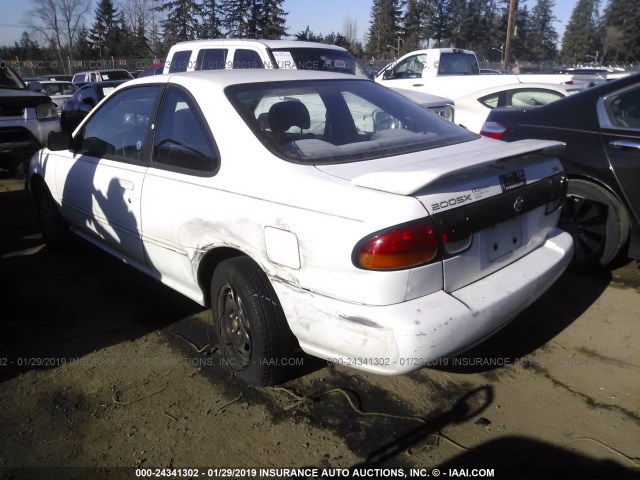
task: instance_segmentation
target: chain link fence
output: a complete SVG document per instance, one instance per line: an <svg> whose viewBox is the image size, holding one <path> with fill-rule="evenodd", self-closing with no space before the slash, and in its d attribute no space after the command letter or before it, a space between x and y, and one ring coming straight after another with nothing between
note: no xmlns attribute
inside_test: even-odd
<svg viewBox="0 0 640 480"><path fill-rule="evenodd" d="M15 71L23 78L36 77L46 75L71 75L81 71L111 69L125 69L131 72L143 70L164 60L156 58L132 59L112 58L81 60L67 59L63 61L57 60L29 60L11 59L7 60ZM536 72L550 70L557 67L573 67L577 66L548 62L541 64L526 62L509 64L509 69L519 67L524 71ZM367 58L359 58L358 63L363 67L382 67L395 60L391 57L380 57L375 59ZM630 71L640 70L640 61L630 62L609 63L595 68L620 68ZM479 66L483 69L503 70L502 62L490 62L481 60Z"/></svg>
<svg viewBox="0 0 640 480"><path fill-rule="evenodd" d="M162 62L162 59L123 59L114 57L106 59L76 60L68 59L63 61L55 60L24 60L16 59L8 60L12 68L23 78L36 77L46 75L71 75L81 71L111 69L124 69L132 72L145 69L155 64Z"/></svg>

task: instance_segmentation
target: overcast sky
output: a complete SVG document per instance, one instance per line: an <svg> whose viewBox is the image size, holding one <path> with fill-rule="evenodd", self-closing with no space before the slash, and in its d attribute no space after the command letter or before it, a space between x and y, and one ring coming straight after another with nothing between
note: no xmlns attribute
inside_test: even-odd
<svg viewBox="0 0 640 480"><path fill-rule="evenodd" d="M371 4L372 0L324 0L320 1L306 0L285 0L284 9L288 12L287 21L288 33L292 35L305 29L307 24L315 34L326 34L332 32L341 32L345 18L350 17L357 22L359 39L363 39L369 26ZM0 45L11 45L18 40L22 32L26 30L25 20L32 5L31 0L0 0L0 10L2 14L0 21ZM558 20L556 27L561 39L566 25L577 0L556 0L556 5L554 13ZM535 0L526 0L530 10L536 4ZM88 27L93 21L93 12L86 22Z"/></svg>

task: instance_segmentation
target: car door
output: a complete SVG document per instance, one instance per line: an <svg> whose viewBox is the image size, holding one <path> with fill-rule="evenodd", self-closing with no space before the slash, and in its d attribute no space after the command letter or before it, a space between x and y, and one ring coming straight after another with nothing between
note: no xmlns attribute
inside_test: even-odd
<svg viewBox="0 0 640 480"><path fill-rule="evenodd" d="M145 256L141 238L141 198L144 176L148 165L153 119L163 88L159 85L144 85L118 91L94 113L74 138L75 151L71 155L67 162L60 162L57 167L58 189L62 191L62 205L64 216L73 219L73 224L90 239L132 261L144 266Z"/></svg>
<svg viewBox="0 0 640 480"><path fill-rule="evenodd" d="M393 82L386 85L395 88L402 88L411 90L417 87L423 87L425 82L423 79L423 72L428 61L426 53L422 53L413 55L400 60L392 69L389 69L383 73L384 80Z"/></svg>
<svg viewBox="0 0 640 480"><path fill-rule="evenodd" d="M193 250L204 245L198 244L208 231L217 232L215 225L210 225L206 219L221 208L225 212L231 207L220 200L221 193L209 186L209 177L216 175L219 167L219 154L206 120L189 92L179 86L169 85L163 97L155 127L154 147L150 166L145 177L142 203L143 233L144 246L150 266L162 275L163 282L193 297L194 292L186 292L180 287L188 284L193 285L194 273L192 264Z"/></svg>
<svg viewBox="0 0 640 480"><path fill-rule="evenodd" d="M640 222L640 86L636 85L600 99L598 106L598 113L603 143L609 162L632 212L636 219Z"/></svg>

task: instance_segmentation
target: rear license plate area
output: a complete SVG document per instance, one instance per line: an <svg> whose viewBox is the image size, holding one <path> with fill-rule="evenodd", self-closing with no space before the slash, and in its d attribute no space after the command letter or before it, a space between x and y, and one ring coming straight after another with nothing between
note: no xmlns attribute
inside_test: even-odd
<svg viewBox="0 0 640 480"><path fill-rule="evenodd" d="M522 246L522 222L521 217L518 217L487 229L486 234L486 244L488 261L492 263L510 254Z"/></svg>

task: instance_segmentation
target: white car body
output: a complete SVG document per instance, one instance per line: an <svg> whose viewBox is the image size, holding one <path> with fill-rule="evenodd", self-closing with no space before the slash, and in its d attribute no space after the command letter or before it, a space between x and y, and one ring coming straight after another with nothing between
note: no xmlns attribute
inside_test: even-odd
<svg viewBox="0 0 640 480"><path fill-rule="evenodd" d="M367 82L367 88L386 91L371 82L344 75L305 71L266 70L259 72L200 72L149 77L126 83L98 105L75 131L77 137L105 105L132 88L154 85L186 90L194 97L215 140L220 160L217 170L205 176L143 164L127 163L64 151L43 150L32 158L29 180L30 191L43 179L66 220L77 234L204 306L208 302L210 278L203 278L204 265L218 252L233 252L250 258L272 284L289 326L305 352L364 370L385 374L400 374L420 368L437 358L462 351L497 331L535 300L562 274L572 256L572 236L556 228L559 209L547 214L544 203L519 215L512 211L531 199L530 193L558 179L563 167L550 153L559 143L528 140L509 144L480 137L443 147L364 160L333 163L288 161L275 154L256 134L258 114L263 107L256 107L254 123L244 121L225 93L225 88L251 89L262 82L313 81ZM472 243L464 253L413 268L384 271L367 270L354 265L355 247L375 232L394 226L457 211L457 205L489 211L496 201L512 218L473 232ZM297 141L299 150L308 148L311 156L327 150L343 152L358 144L334 145L315 139ZM406 130L384 130L379 142L383 149L385 136L409 135ZM471 134L434 117L433 122L466 136ZM308 102L314 131L313 110L322 107ZM507 179L516 173L520 183L511 185ZM358 128L370 128L364 115Z"/></svg>
<svg viewBox="0 0 640 480"><path fill-rule="evenodd" d="M475 133L479 133L492 108L499 107L527 107L543 105L571 94L564 86L546 83L518 83L514 84L495 86L471 93L456 100L456 112L455 123L460 125Z"/></svg>

